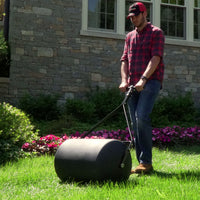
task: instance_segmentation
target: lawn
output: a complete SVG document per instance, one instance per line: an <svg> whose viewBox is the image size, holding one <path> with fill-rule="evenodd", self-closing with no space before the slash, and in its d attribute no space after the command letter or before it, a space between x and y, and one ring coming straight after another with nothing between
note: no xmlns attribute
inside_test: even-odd
<svg viewBox="0 0 200 200"><path fill-rule="evenodd" d="M40 199L49 199L88 200L130 200L155 200L159 199L178 200L200 200L200 146L195 146L181 146L165 149L153 148L153 163L155 171L149 175L131 175L126 183L115 183L111 182L99 183L79 183L75 182L71 183L62 183L57 176L54 169L54 156L44 156L33 158L22 159L17 162L9 163L0 167L0 199L5 200ZM135 158L135 151L131 149L131 153L134 167L138 164Z"/></svg>

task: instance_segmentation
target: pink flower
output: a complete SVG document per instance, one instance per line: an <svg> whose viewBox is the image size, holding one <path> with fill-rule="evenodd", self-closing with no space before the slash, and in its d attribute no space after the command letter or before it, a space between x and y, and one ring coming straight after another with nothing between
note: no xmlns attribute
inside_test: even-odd
<svg viewBox="0 0 200 200"><path fill-rule="evenodd" d="M61 138L54 135L50 135L52 134L45 136L40 138L40 140L52 141L52 140L56 141L60 139Z"/></svg>
<svg viewBox="0 0 200 200"><path fill-rule="evenodd" d="M70 138L65 134L62 138L62 140L66 140Z"/></svg>
<svg viewBox="0 0 200 200"><path fill-rule="evenodd" d="M72 136L67 136L66 134L60 137L50 134L40 138L40 139L35 141L35 140L30 143L26 143L21 146L24 151L37 152L40 154L49 153L54 153L57 149L65 140L70 139L76 139L80 138L91 139L109 139L107 138L117 139L123 141L130 141L130 135L128 129L125 130L118 130L116 131L112 130L110 131L106 130L94 131L85 137L83 136L88 132L79 133L78 131L73 134L70 135ZM200 144L200 127L191 127L187 128L176 126L173 127L157 128L152 129L152 140L154 144L165 145L181 143L182 144L196 143ZM132 131L131 133L133 137L134 136L134 132Z"/></svg>
<svg viewBox="0 0 200 200"><path fill-rule="evenodd" d="M22 149L27 149L29 147L29 143L26 143L22 145Z"/></svg>
<svg viewBox="0 0 200 200"><path fill-rule="evenodd" d="M53 142L49 144L46 145L50 148L54 148L58 146L59 145L55 144L55 142Z"/></svg>

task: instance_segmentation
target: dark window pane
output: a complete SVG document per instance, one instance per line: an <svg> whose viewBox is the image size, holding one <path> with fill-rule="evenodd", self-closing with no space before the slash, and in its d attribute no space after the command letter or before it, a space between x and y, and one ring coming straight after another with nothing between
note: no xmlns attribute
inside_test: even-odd
<svg viewBox="0 0 200 200"><path fill-rule="evenodd" d="M100 12L106 12L106 5L105 0L101 0L99 4L100 4Z"/></svg>
<svg viewBox="0 0 200 200"><path fill-rule="evenodd" d="M107 15L107 21L106 19L107 23L107 27L105 28L110 29L114 29L114 15Z"/></svg>
<svg viewBox="0 0 200 200"><path fill-rule="evenodd" d="M127 18L129 12L128 11L131 4L133 4L133 1L127 0L126 0L125 9L125 31L127 31L128 32L133 30L133 26L129 18L128 20Z"/></svg>
<svg viewBox="0 0 200 200"><path fill-rule="evenodd" d="M183 38L185 37L185 8L181 7L178 7L162 5L161 8L161 27L163 30L166 36L180 37Z"/></svg>
<svg viewBox="0 0 200 200"><path fill-rule="evenodd" d="M177 21L179 22L183 22L184 20L184 10L181 8L177 8L176 12L177 10Z"/></svg>
<svg viewBox="0 0 200 200"><path fill-rule="evenodd" d="M114 14L115 6L114 0L107 0L107 12L110 13Z"/></svg>
<svg viewBox="0 0 200 200"><path fill-rule="evenodd" d="M177 5L185 5L185 0L162 0L161 2L163 3Z"/></svg>
<svg viewBox="0 0 200 200"><path fill-rule="evenodd" d="M177 36L179 37L183 37L184 29L184 24L182 23L177 23Z"/></svg>
<svg viewBox="0 0 200 200"><path fill-rule="evenodd" d="M162 6L161 9L161 19L164 20L171 21L175 21L175 10L176 8L168 6Z"/></svg>
<svg viewBox="0 0 200 200"><path fill-rule="evenodd" d="M195 7L200 8L200 1L199 0L195 0L194 5Z"/></svg>
<svg viewBox="0 0 200 200"><path fill-rule="evenodd" d="M200 10L196 10L195 8L194 13L194 39L200 39Z"/></svg>
<svg viewBox="0 0 200 200"><path fill-rule="evenodd" d="M178 5L185 5L185 1L183 0L178 0Z"/></svg>
<svg viewBox="0 0 200 200"><path fill-rule="evenodd" d="M116 0L88 0L88 26L89 28L106 29L110 29L114 30L115 26L115 8Z"/></svg>
<svg viewBox="0 0 200 200"><path fill-rule="evenodd" d="M175 22L169 22L169 29L168 33L169 31L169 36L176 36L175 32L176 34L175 29Z"/></svg>
<svg viewBox="0 0 200 200"><path fill-rule="evenodd" d="M162 19L161 24L161 28L166 36L167 35L168 35L167 29L168 31L167 21L163 21Z"/></svg>
<svg viewBox="0 0 200 200"><path fill-rule="evenodd" d="M100 16L101 16L100 20L101 18L100 23L100 28L106 29L104 28L106 28L105 25L105 14L101 14Z"/></svg>
<svg viewBox="0 0 200 200"><path fill-rule="evenodd" d="M176 0L170 0L170 4L176 4Z"/></svg>
<svg viewBox="0 0 200 200"><path fill-rule="evenodd" d="M198 37L198 25L194 25L194 38L196 39L200 39L200 37Z"/></svg>

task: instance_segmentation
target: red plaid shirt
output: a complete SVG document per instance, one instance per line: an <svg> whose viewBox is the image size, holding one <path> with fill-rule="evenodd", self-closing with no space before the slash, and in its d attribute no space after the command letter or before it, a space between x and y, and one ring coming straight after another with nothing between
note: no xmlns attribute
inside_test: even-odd
<svg viewBox="0 0 200 200"><path fill-rule="evenodd" d="M154 26L150 23L148 23L144 29L140 32L136 29L127 34L124 47L124 51L122 57L121 56L121 61L126 61L128 62L129 74L129 84L131 85L135 85L139 80L143 74L149 62L153 56L160 56L161 60L155 71L151 76L149 79L154 79L158 80L162 82L163 81L164 71L163 57L164 45L164 36L162 30L157 27Z"/></svg>

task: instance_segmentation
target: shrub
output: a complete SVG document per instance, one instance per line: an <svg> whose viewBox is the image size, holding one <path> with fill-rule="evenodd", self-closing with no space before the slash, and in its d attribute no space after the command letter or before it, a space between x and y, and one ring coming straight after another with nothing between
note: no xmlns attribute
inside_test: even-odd
<svg viewBox="0 0 200 200"><path fill-rule="evenodd" d="M76 99L69 99L67 100L66 101L65 108L65 112L67 115L71 115L77 119L82 121L83 122L93 121L95 111L95 107L94 103L88 101Z"/></svg>
<svg viewBox="0 0 200 200"><path fill-rule="evenodd" d="M5 40L3 35L3 31L1 31L0 34L0 77L9 77L10 60L10 52L8 44Z"/></svg>
<svg viewBox="0 0 200 200"><path fill-rule="evenodd" d="M39 135L42 136L50 134L48 133L59 135L67 130L70 131L72 128L72 132L74 130L80 129L80 123L79 123L77 119L70 115L66 115L62 114L58 119L49 121L35 121L33 122L39 131ZM77 124L78 122L79 124ZM85 124L84 122L83 124Z"/></svg>
<svg viewBox="0 0 200 200"><path fill-rule="evenodd" d="M20 99L19 104L19 108L26 112L26 113L30 115L36 120L51 120L59 118L60 110L57 104L58 97L56 96L51 95L47 94L40 94L40 95L36 97L29 95L31 94L26 94Z"/></svg>
<svg viewBox="0 0 200 200"><path fill-rule="evenodd" d="M19 157L20 155L19 151L20 151L21 146L24 142L31 141L37 137L37 131L33 132L34 128L26 114L20 110L16 108L11 105L4 102L5 103L0 103L0 164L1 164L9 160L15 159Z"/></svg>
<svg viewBox="0 0 200 200"><path fill-rule="evenodd" d="M101 119L116 108L116 107L120 105L123 100L124 97L120 92L118 88L113 88L109 89L98 89L92 93L89 97L90 101L91 101L95 104L96 110L95 112L99 119ZM113 121L120 118L121 115L120 115L116 113L115 117L113 117L109 120Z"/></svg>
<svg viewBox="0 0 200 200"><path fill-rule="evenodd" d="M154 107L152 114L152 123L154 127L161 127L174 125L187 126L192 124L198 123L196 119L197 119L197 110L194 105L194 103L192 99L191 93L188 93L183 96L184 95L180 95L176 97L170 97L172 96L167 97L163 97L157 100Z"/></svg>

